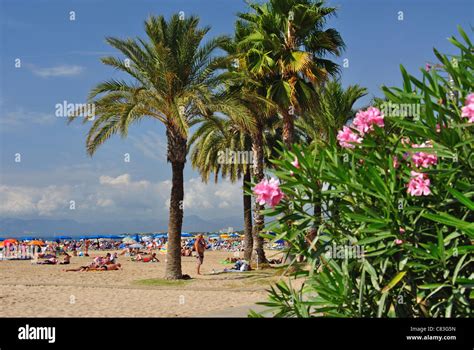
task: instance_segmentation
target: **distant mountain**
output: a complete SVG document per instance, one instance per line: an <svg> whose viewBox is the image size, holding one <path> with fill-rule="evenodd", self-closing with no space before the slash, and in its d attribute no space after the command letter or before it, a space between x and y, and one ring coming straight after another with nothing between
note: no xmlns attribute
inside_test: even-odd
<svg viewBox="0 0 474 350"><path fill-rule="evenodd" d="M56 235L68 235L97 234L113 234L143 232L148 232L167 231L168 219L154 220L134 220L110 221L91 223L80 222L69 219L53 220L55 219L29 219L7 218L0 218L0 237L8 236L15 237L29 235L47 236ZM194 215L184 217L183 228L184 231L197 232L210 232L217 231L231 227L235 230L241 230L243 219L237 216L233 217L204 220L201 217Z"/></svg>

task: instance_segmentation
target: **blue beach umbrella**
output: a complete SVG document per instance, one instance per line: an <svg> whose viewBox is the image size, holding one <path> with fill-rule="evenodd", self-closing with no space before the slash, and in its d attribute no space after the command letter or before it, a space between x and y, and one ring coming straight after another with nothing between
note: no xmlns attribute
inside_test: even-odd
<svg viewBox="0 0 474 350"><path fill-rule="evenodd" d="M123 237L116 235L107 235L103 238L114 239L120 239Z"/></svg>
<svg viewBox="0 0 474 350"><path fill-rule="evenodd" d="M181 237L187 238L194 237L192 234L186 232L182 232Z"/></svg>
<svg viewBox="0 0 474 350"><path fill-rule="evenodd" d="M72 237L68 236L56 236L55 239L60 240L72 240Z"/></svg>

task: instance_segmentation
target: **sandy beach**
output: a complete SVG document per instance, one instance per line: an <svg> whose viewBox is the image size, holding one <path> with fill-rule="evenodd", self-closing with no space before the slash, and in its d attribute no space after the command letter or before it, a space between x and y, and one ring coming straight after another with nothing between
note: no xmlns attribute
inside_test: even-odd
<svg viewBox="0 0 474 350"><path fill-rule="evenodd" d="M0 261L0 317L183 317L228 315L244 317L247 313L246 309L254 308L256 302L267 300L266 290L272 282L276 282L280 277L277 269L273 268L240 273L225 273L213 274L211 270L220 271L233 265L224 265L219 262L234 255L230 252L214 251L207 252L202 270L203 275L195 276L195 257L183 257L182 261L183 273L191 275L192 279L187 281L164 281L165 255L159 254L160 263L131 262L129 257L120 256L119 261L124 269L119 271L63 272L64 267L75 268L89 263L93 257L106 253L94 251L90 257L73 257L71 265L35 265L28 261ZM267 253L270 258L276 256L279 252L271 251Z"/></svg>

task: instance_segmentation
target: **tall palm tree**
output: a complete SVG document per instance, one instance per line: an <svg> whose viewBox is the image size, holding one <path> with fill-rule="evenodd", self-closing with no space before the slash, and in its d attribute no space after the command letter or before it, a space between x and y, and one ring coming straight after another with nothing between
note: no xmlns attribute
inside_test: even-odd
<svg viewBox="0 0 474 350"><path fill-rule="evenodd" d="M275 105L265 96L265 88L258 76L252 72L248 70L248 63L246 53L238 43L249 34L249 27L238 21L235 30L235 38L226 42L223 48L227 51L227 73L223 74L222 77L226 84L228 93L236 98L240 104L245 107L248 112L245 117L239 118L236 122L243 131L250 135L252 141L253 163L253 181L257 183L264 179L265 159L265 152L266 148L265 139L265 132L268 128L268 122L275 113ZM262 212L264 208L255 199L254 206L254 223L252 232L254 249L255 254L252 259L259 263L267 262L263 246L264 241L260 234L264 226L264 216Z"/></svg>
<svg viewBox="0 0 474 350"><path fill-rule="evenodd" d="M244 259L250 261L253 249L252 224L252 207L251 196L248 190L248 185L251 181L251 167L252 163L249 155L251 151L251 140L249 135L241 130L231 119L215 116L206 118L202 118L194 122L200 124L198 128L191 137L189 143L191 150L191 160L193 167L198 169L204 182L208 182L211 174L214 173L214 181L218 182L219 172L223 178L228 178L232 183L242 178L244 221Z"/></svg>
<svg viewBox="0 0 474 350"><path fill-rule="evenodd" d="M338 131L355 115L354 104L368 93L366 89L358 85L351 85L344 89L338 80L329 80L323 85L315 86L315 98L311 108L301 115L296 121L296 128L305 143L312 144L328 141L329 137L335 138ZM318 224L322 218L322 203L318 194L313 201L314 205L314 215L316 224ZM321 191L322 183L318 183L318 190Z"/></svg>
<svg viewBox="0 0 474 350"><path fill-rule="evenodd" d="M101 144L116 133L126 137L130 126L146 117L159 121L165 125L167 138L167 159L172 165L172 184L170 200L168 232L168 246L166 270L166 279L182 279L180 240L182 227L184 190L183 185L183 171L186 163L188 127L193 118L209 114L209 110L220 110L225 113L228 104L222 100L216 100L213 96L213 90L218 82L215 72L219 68L221 58L215 55L216 49L227 40L223 37L218 37L203 43L203 39L210 29L209 27L199 28L199 18L191 16L184 19L175 13L168 21L162 16L148 18L145 22L146 39L121 39L109 37L105 41L121 53L123 57L104 57L101 62L126 74L131 81L112 79L98 84L90 93L90 101L95 104L96 118L89 131L86 141L87 152L92 156Z"/></svg>
<svg viewBox="0 0 474 350"><path fill-rule="evenodd" d="M339 33L334 28L324 29L327 19L335 14L336 8L324 6L324 1L306 0L270 0L264 4L250 3L252 12L239 14L241 25L247 27L249 34L241 40L239 44L246 53L249 64L248 70L254 74L262 78L265 84L266 96L278 105L278 110L283 122L283 141L288 147L292 144L294 136L294 120L296 115L301 115L308 107L314 97L312 84L319 84L325 81L329 76L336 75L339 71L338 65L325 57L329 55L339 56L344 47L344 43Z"/></svg>

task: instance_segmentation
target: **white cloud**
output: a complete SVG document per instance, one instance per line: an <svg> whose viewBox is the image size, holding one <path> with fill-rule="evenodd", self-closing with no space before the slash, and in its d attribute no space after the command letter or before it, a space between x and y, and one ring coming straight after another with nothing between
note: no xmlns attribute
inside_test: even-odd
<svg viewBox="0 0 474 350"><path fill-rule="evenodd" d="M0 186L0 216L45 216L59 218L72 218L85 221L101 219L154 219L158 217L165 218L168 212L171 184L169 180L154 182L143 180L134 180L129 173L116 176L102 175L93 183L88 184L82 183L72 185L35 187L31 186ZM224 181L217 184L204 184L199 178L195 176L184 183L185 192L184 205L185 215L197 215L205 219L214 218L220 216L231 216L241 212L241 185ZM76 210L72 211L68 208L72 199L76 204Z"/></svg>
<svg viewBox="0 0 474 350"><path fill-rule="evenodd" d="M113 204L115 204L113 200L105 198L98 198L96 202L97 206L102 207L110 207L115 205Z"/></svg>
<svg viewBox="0 0 474 350"><path fill-rule="evenodd" d="M43 68L34 66L30 66L32 71L35 75L45 78L52 77L69 77L78 75L84 71L84 67L76 65L59 65L58 66Z"/></svg>
<svg viewBox="0 0 474 350"><path fill-rule="evenodd" d="M130 182L130 175L128 174L125 174L118 176L115 178L108 176L100 176L100 179L99 177L100 184L111 185L120 185L129 184Z"/></svg>
<svg viewBox="0 0 474 350"><path fill-rule="evenodd" d="M31 187L9 186L0 186L0 215L29 215L50 216L58 212L69 208L69 200L71 200L71 189L67 186L50 186L39 188Z"/></svg>
<svg viewBox="0 0 474 350"><path fill-rule="evenodd" d="M0 117L0 128L4 128L7 130L17 127L27 125L42 125L51 124L57 119L53 113L48 113L36 112L28 111L21 107L15 110L11 111L4 112Z"/></svg>

